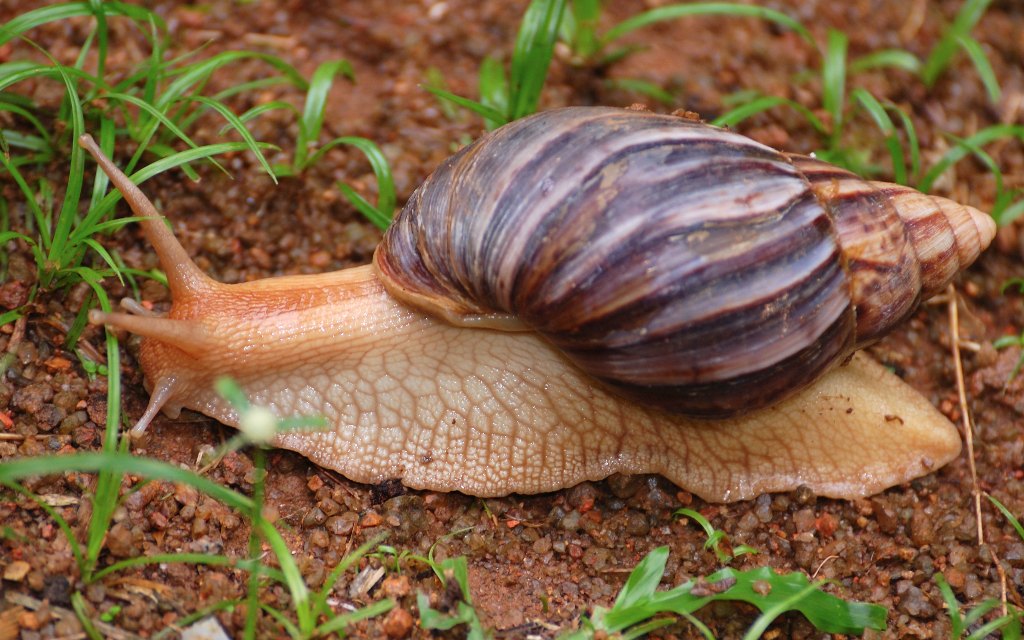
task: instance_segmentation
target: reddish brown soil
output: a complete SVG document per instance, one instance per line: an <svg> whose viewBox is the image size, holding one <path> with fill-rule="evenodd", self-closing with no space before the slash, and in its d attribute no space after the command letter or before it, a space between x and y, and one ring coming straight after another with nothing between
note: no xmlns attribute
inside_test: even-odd
<svg viewBox="0 0 1024 640"><path fill-rule="evenodd" d="M316 586L346 552L384 531L395 548L424 554L436 542L435 557L467 556L474 604L484 623L504 637L550 637L596 605L609 605L631 568L653 547L668 544L672 550L663 584L669 586L719 568L698 527L672 517L681 505L699 510L732 541L760 550L733 563L738 569L764 565L833 580L828 589L843 598L879 603L890 610L885 638L948 638L950 623L934 579L941 570L962 603L1002 596L1019 606L1024 577L1024 542L986 501L982 506L986 546L978 543L967 454L936 473L874 497L854 502L819 499L804 490L726 506L707 504L657 477L614 478L546 495L484 499L354 484L287 452L271 452L267 499L310 583ZM378 141L390 159L401 200L458 144L481 133L481 120L460 111L449 118L422 87L430 67L441 69L451 91L475 96L476 70L484 55L508 56L525 3L415 0L243 4L217 0L203 4L154 3L169 25L175 56L212 42L200 56L231 49L261 50L285 57L308 76L320 62L341 57L354 64L357 82L339 82L331 92L325 136L360 135ZM147 183L147 191L175 224L175 232L203 269L224 282L329 270L367 261L380 235L341 199L334 182L344 180L370 196L376 187L367 163L352 149L339 148L302 176L273 185L246 154L230 158L231 179L205 166L198 184L173 171ZM630 39L647 47L607 69L578 66L557 55L542 106L577 104L627 105L645 98L608 87L607 78L642 78L670 90L681 107L713 118L731 93L749 89L785 96L818 110L820 85L806 74L818 64L816 54L793 34L753 20L702 18L651 27ZM1024 328L1019 295L999 293L1002 282L1021 273L1022 230L1014 225L959 283L961 336L981 346L965 356L979 486L1018 514L1024 512L1023 381L1005 384L1020 351L995 352L990 341ZM32 307L24 339L12 346L12 324L0 328L0 350L10 347L17 356L0 381L0 409L12 422L0 430L0 459L98 448L105 414L105 381L88 379L62 341L86 293L80 288L42 293ZM905 72L859 73L851 82L912 111L928 164L950 146L946 133L962 137L997 122L1019 122L1024 72L1024 11L1016 1L995 1L975 31L1006 93L1000 105L989 104L972 66L961 56L931 91ZM187 550L244 554L249 526L231 511L190 490L153 482L130 496L116 514L102 563L133 555ZM244 572L188 565L165 565L123 572L83 590L91 612L123 607L111 621L121 637L150 636L191 611L244 593ZM770 4L804 22L821 43L832 26L848 33L852 57L896 46L924 57L961 4L957 0L841 3L774 0ZM1 493L0 568L22 560L31 567L25 575L3 582L0 609L12 608L12 594L27 595L66 609L78 576L68 544L52 520L30 502ZM945 305L926 305L898 332L871 350L954 420L960 420ZM415 593L426 592L436 607L451 606L451 599L425 567L410 564L361 595L350 597L351 572L336 587L337 602L360 605L389 596L398 599L397 612L352 626L354 637L430 636L416 625ZM231 430L187 411L180 420L158 419L134 452L194 467L198 452L227 438ZM795 112L778 109L741 125L741 131L776 147L807 153L821 142ZM69 474L26 483L35 492L69 498L60 510L80 535L89 517L90 475ZM991 204L995 184L981 165L967 160L941 180L935 189L982 208ZM85 21L68 21L29 34L63 62L72 62L89 28ZM149 55L144 41L125 20L113 20L111 68L119 74ZM755 617L751 610L723 604L700 613L719 638L738 637ZM133 227L103 240L131 266L148 269L157 264ZM253 135L290 151L296 136L295 120L281 113L252 123ZM134 358L135 340L128 337L124 361L126 414L137 418L147 399ZM232 455L209 473L213 480L242 491L251 490L251 459L246 453ZM32 280L32 258L24 245L11 242L4 294L17 300L19 281ZM21 621L25 638L75 633L78 623L49 617L46 609ZM878 133L862 113L850 125L846 143L884 159ZM989 149L1010 183L1020 186L1024 160L1020 143ZM0 176L13 230L26 231L26 209L10 177ZM270 73L260 63L243 63L219 74L211 90ZM770 637L821 637L802 617L785 616L773 626ZM16 87L53 111L61 95L56 82ZM275 89L237 99L236 112L270 99L299 100L296 92ZM614 2L607 24L661 2ZM198 142L218 141L221 122L209 117L192 133ZM144 282L141 296L162 309L169 299L161 286ZM67 178L66 162L56 161L39 173L60 186ZM33 55L23 42L0 47L2 62ZM694 627L683 622L658 632L661 637L696 637ZM8 0L0 5L4 22L34 3ZM102 334L90 327L81 346L102 351ZM276 587L265 594L266 603L285 607L286 592ZM242 616L220 613L222 625L237 633ZM131 293L108 281L112 299ZM268 618L265 636L281 634Z"/></svg>

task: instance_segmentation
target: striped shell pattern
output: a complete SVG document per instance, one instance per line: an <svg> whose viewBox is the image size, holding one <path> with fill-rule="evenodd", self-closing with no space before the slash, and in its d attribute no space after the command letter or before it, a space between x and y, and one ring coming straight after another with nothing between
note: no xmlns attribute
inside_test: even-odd
<svg viewBox="0 0 1024 640"><path fill-rule="evenodd" d="M387 289L402 301L458 323L497 326L520 324L543 335L580 368L624 394L676 413L698 416L723 416L766 406L811 383L858 348L875 341L976 258L992 220L977 210L897 185L864 181L851 173L809 157L781 153L738 134L679 117L608 108L568 108L541 113L499 128L451 157L415 193L387 233L374 259Z"/></svg>

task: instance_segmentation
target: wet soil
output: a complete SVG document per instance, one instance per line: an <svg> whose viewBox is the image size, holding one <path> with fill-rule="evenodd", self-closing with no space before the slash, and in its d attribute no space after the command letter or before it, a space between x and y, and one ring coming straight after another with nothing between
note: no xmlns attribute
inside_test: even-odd
<svg viewBox="0 0 1024 640"><path fill-rule="evenodd" d="M698 510L734 544L748 544L760 552L733 560L736 569L765 565L831 580L828 591L889 608L887 638L945 638L951 629L934 577L942 571L961 603L1001 597L1020 607L1024 575L1024 542L986 501L981 505L985 544L979 544L967 454L935 473L865 500L822 499L804 490L728 505L708 504L658 477L616 477L544 495L488 499L355 484L286 451L270 453L267 501L310 584L316 586L347 552L382 532L396 549L444 557L466 555L474 607L500 637L551 637L597 605L609 605L631 569L651 548L670 545L665 587L720 568L698 527L671 515L681 505ZM401 201L451 151L482 132L481 120L457 109L450 113L422 88L432 67L440 70L452 92L474 96L478 64L487 55L508 57L525 2L367 0L329 3L151 3L168 23L175 56L206 46L199 56L239 48L281 55L308 76L323 61L342 57L353 64L357 81L337 83L330 95L324 138L359 134L380 143L390 161ZM351 149L337 148L304 174L273 185L246 153L228 158L229 177L203 166L197 184L176 171L147 182L146 190L173 222L175 233L205 272L225 282L336 269L367 262L380 235L346 204L334 184L341 179L371 198L376 187L368 163ZM651 100L618 88L615 79L639 78L668 89L676 100L655 110L690 109L709 119L722 112L735 91L754 90L795 100L821 114L820 83L808 74L818 56L793 33L752 20L701 17L650 27L628 40L643 47L620 62L602 67L578 63L559 50L543 98L543 108L579 104L627 105ZM964 354L979 487L1018 514L1024 513L1024 378L1007 381L1020 352L993 350L991 341L1024 328L1020 295L999 292L1006 279L1021 276L1024 242L1019 225L1002 229L995 246L958 282L961 340L977 343ZM34 302L22 337L11 324L0 328L0 349L15 355L0 384L0 459L98 449L105 419L105 379L89 377L63 341L87 290L43 292ZM860 72L850 82L911 112L928 165L947 149L951 140L999 122L1019 122L1024 76L1024 6L996 0L975 30L1005 92L1000 104L990 104L972 66L961 56L931 90L903 71ZM0 497L0 566L5 570L0 608L10 610L27 595L50 605L16 618L25 639L78 633L78 622L48 613L66 607L79 577L67 542L52 520L32 503L4 492ZM153 482L130 494L115 515L101 564L133 555L183 551L245 555L249 525L230 510L188 488ZM114 637L151 636L192 611L245 593L243 571L171 563L122 572L84 589L85 605L94 616L121 607L110 619ZM924 57L958 9L960 2L780 1L764 3L798 18L822 44L830 27L847 32L853 57L896 46ZM928 305L871 351L954 420L960 420L945 304ZM451 607L452 599L423 565L411 564L354 593L352 571L335 588L337 610L392 596L399 604L391 614L351 626L351 637L431 637L417 626L416 592L427 593L435 608ZM177 420L158 418L134 452L195 468L198 453L229 438L232 430L187 411ZM740 131L778 148L809 153L821 143L795 112L777 109L741 124ZM69 474L27 481L30 490L50 496L80 536L90 515L91 475ZM941 179L935 190L985 209L994 199L995 182L980 163L965 161ZM72 20L37 29L30 35L62 62L72 62L89 29L86 21ZM3 248L8 260L0 304L19 305L34 278L31 254L16 241ZM111 73L122 74L149 55L145 40L123 20L112 20ZM254 136L285 149L271 160L286 159L298 132L293 117L277 111L252 123ZM720 637L738 637L754 618L753 610L721 603L698 616ZM131 266L150 270L157 262L134 227L102 239ZM148 400L134 356L138 341L125 335L125 412L135 419ZM231 454L208 475L235 490L251 491L251 453ZM871 122L860 112L849 123L845 142L883 164L885 150ZM1021 186L1024 157L1019 143L988 149L1011 185ZM10 176L0 176L11 229L29 233L27 211ZM217 74L207 93L270 73L263 64L249 61ZM273 99L301 100L295 91L275 86L233 99L236 112ZM769 630L769 637L822 637L799 616L784 616ZM60 103L60 86L42 81L19 87L52 114ZM660 2L609 2L605 25ZM200 143L220 141L219 120L202 118L192 136ZM170 299L160 284L142 282L141 298L163 310ZM61 186L67 178L66 160L56 160L34 174ZM35 55L23 42L0 47L4 62ZM694 627L681 623L655 632L657 637L698 637ZM78 348L103 353L101 332L89 327ZM10 0L0 5L3 21L34 4ZM241 629L242 613L217 614L232 635ZM287 594L277 587L264 593L265 603L285 607ZM113 300L132 293L114 282L105 283ZM263 635L282 634L269 618Z"/></svg>

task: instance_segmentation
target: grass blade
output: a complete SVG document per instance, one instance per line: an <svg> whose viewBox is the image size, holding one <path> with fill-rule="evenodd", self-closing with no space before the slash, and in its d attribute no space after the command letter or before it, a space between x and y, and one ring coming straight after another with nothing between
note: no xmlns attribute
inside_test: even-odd
<svg viewBox="0 0 1024 640"><path fill-rule="evenodd" d="M339 183L339 187L347 199L374 224L382 229L386 229L390 224L396 207L397 199L393 178L387 158L376 144L368 139L354 136L338 137L319 151L316 157L339 144L347 144L355 147L362 152L370 163L377 181L378 190L377 205L372 205L347 185Z"/></svg>
<svg viewBox="0 0 1024 640"><path fill-rule="evenodd" d="M178 153L156 161L130 175L130 179L137 185L167 170L216 155L248 150L249 146L243 142L229 142L201 146ZM73 236L73 241L79 242L89 233L82 230L88 230L108 213L122 196L117 190L107 193L99 203L87 213L81 224ZM275 149L276 147L267 143L257 143L258 149Z"/></svg>
<svg viewBox="0 0 1024 640"><path fill-rule="evenodd" d="M564 15L559 29L562 40L569 44L571 51L582 60L588 60L598 52L601 46L596 30L601 13L601 5L600 0L571 0L571 10Z"/></svg>
<svg viewBox="0 0 1024 640"><path fill-rule="evenodd" d="M278 56L250 51L227 51L175 71L176 78L154 102L157 108L165 110L174 102L193 93L195 85L202 85L213 72L228 64L239 60L254 59L263 61L278 71L301 91L308 91L309 85L297 70Z"/></svg>
<svg viewBox="0 0 1024 640"><path fill-rule="evenodd" d="M317 628L318 634L326 635L330 633L341 632L351 624L366 619L378 616L391 610L395 606L395 602L390 599L386 599L375 602L351 612L341 614L331 617Z"/></svg>
<svg viewBox="0 0 1024 640"><path fill-rule="evenodd" d="M422 87L437 97L438 97L470 110L487 120L498 122L507 122L508 120L504 114L479 102L460 96L449 91L435 87L427 86Z"/></svg>
<svg viewBox="0 0 1024 640"><path fill-rule="evenodd" d="M1024 541L1024 528L1018 519L1001 502L991 495L985 495L988 499L1002 514L1012 526L1021 540Z"/></svg>
<svg viewBox="0 0 1024 640"><path fill-rule="evenodd" d="M0 45L30 30L47 23L61 21L74 17L89 16L94 14L89 2L72 2L44 7L23 13L17 16L0 27ZM162 29L167 29L164 21L156 14L144 7L118 2L105 2L103 6L104 13L109 16L126 16L138 22L153 20L159 24Z"/></svg>
<svg viewBox="0 0 1024 640"><path fill-rule="evenodd" d="M848 66L850 74L858 73L876 68L895 68L904 70L917 75L920 71L922 65L919 59L909 51L898 49L886 49L868 54L851 61Z"/></svg>
<svg viewBox="0 0 1024 640"><path fill-rule="evenodd" d="M121 452L95 452L25 458L21 458L0 463L0 483L14 482L29 476L60 474L70 471L89 472L93 473L106 469L122 474L130 474L142 476L152 480L161 480L188 485L236 510L248 512L253 508L252 500L205 477L171 464L147 458L142 458Z"/></svg>
<svg viewBox="0 0 1024 640"><path fill-rule="evenodd" d="M822 95L823 107L830 117L831 143L829 148L835 148L842 131L843 121L843 111L845 103L846 62L848 39L844 33L835 29L830 29L828 33L826 49L822 64Z"/></svg>
<svg viewBox="0 0 1024 640"><path fill-rule="evenodd" d="M501 120L485 119L487 129L492 130L507 123L510 119L509 84L503 66L497 59L486 56L481 63L478 86L481 104L505 115Z"/></svg>
<svg viewBox="0 0 1024 640"><path fill-rule="evenodd" d="M615 601L614 608L626 608L635 606L641 601L654 593L664 574L665 567L669 554L669 549L666 545L650 551L636 566L630 574L626 582Z"/></svg>
<svg viewBox="0 0 1024 640"><path fill-rule="evenodd" d="M935 582L945 603L951 627L950 634L950 638L958 639L962 637L964 629L964 623L960 613L960 605L944 577L940 572L935 575Z"/></svg>
<svg viewBox="0 0 1024 640"><path fill-rule="evenodd" d="M973 152L990 143L1002 138L1016 138L1024 141L1024 125L1001 124L987 127L964 139L958 140L956 145L946 152L943 156L925 175L918 184L917 188L926 193L930 191L934 183L943 172Z"/></svg>
<svg viewBox="0 0 1024 640"><path fill-rule="evenodd" d="M986 90L990 102L998 103L1001 98L1001 89L993 69L980 44L975 40L967 36L960 36L957 41L968 56L976 70Z"/></svg>
<svg viewBox="0 0 1024 640"><path fill-rule="evenodd" d="M689 4L676 4L655 8L632 17L614 26L601 36L602 48L630 32L657 22L691 16L719 15L756 18L776 23L793 31L812 46L816 46L812 35L800 22L779 11L762 7L725 2L700 2Z"/></svg>
<svg viewBox="0 0 1024 640"><path fill-rule="evenodd" d="M760 96L733 109L712 120L712 125L724 127L732 127L757 114L778 106L787 106L799 112L819 134L826 135L828 131L823 122L809 109L796 101L776 96Z"/></svg>
<svg viewBox="0 0 1024 640"><path fill-rule="evenodd" d="M605 80L607 86L639 94L648 97L668 106L672 106L678 103L675 96L656 84L637 78L618 78Z"/></svg>
<svg viewBox="0 0 1024 640"><path fill-rule="evenodd" d="M511 111L509 116L512 121L535 112L551 61L566 0L533 0L527 9L519 29L510 67L509 80L509 91Z"/></svg>
<svg viewBox="0 0 1024 640"><path fill-rule="evenodd" d="M934 85L940 75L947 69L958 47L960 39L967 36L984 14L991 0L965 0L957 14L952 25L944 32L942 37L932 50L925 62L921 75L925 84L930 88Z"/></svg>
<svg viewBox="0 0 1024 640"><path fill-rule="evenodd" d="M277 178L265 157L260 150L260 146L241 120L225 104L202 95L194 96L188 99L206 105L221 115L228 123L242 138L248 150L252 152L261 166L276 184Z"/></svg>
<svg viewBox="0 0 1024 640"><path fill-rule="evenodd" d="M52 264L62 266L68 261L65 252L77 213L82 187L84 171L84 151L77 145L72 145L67 184L64 197L53 234L53 242L48 253L48 261ZM51 58L65 86L66 96L71 112L70 120L72 139L76 140L84 131L84 116L75 86L68 74L64 71L64 67ZM39 280L44 287L48 285L51 275Z"/></svg>
<svg viewBox="0 0 1024 640"><path fill-rule="evenodd" d="M312 75L306 95L305 103L300 123L300 134L296 151L296 156L307 154L309 146L315 144L319 137L325 113L325 108L327 96L336 75L341 74L347 77L351 80L355 79L354 71L350 63L344 60L335 60L321 63ZM296 163L301 167L303 163Z"/></svg>
<svg viewBox="0 0 1024 640"><path fill-rule="evenodd" d="M895 126L888 114L887 110L870 92L858 87L852 92L852 96L870 115L882 133L885 138L885 143L890 153L894 182L904 185L908 184L908 178L905 154L899 140Z"/></svg>

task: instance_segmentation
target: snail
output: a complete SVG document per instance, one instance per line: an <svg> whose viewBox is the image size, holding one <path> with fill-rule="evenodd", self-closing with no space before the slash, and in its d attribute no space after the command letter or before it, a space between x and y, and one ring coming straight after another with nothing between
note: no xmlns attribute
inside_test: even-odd
<svg viewBox="0 0 1024 640"><path fill-rule="evenodd" d="M730 131L680 117L613 108L579 107L542 112L499 128L450 157L419 187L384 236L372 264L319 275L279 277L232 285L216 283L195 266L144 194L84 135L82 141L137 215L167 274L173 302L167 317L93 311L91 321L142 335L139 358L152 398L133 431L140 433L161 409L173 417L185 406L237 427L238 413L212 389L215 377L230 374L254 402L278 415L313 414L327 418L327 430L279 433L272 442L362 483L397 478L410 487L486 496L549 491L617 473L657 473L709 501L731 501L806 485L819 495L846 498L868 495L927 473L957 456L961 444L954 426L921 395L857 350L877 340L973 261L995 235L993 219L978 210L894 184L870 182L813 158L782 153Z"/></svg>

